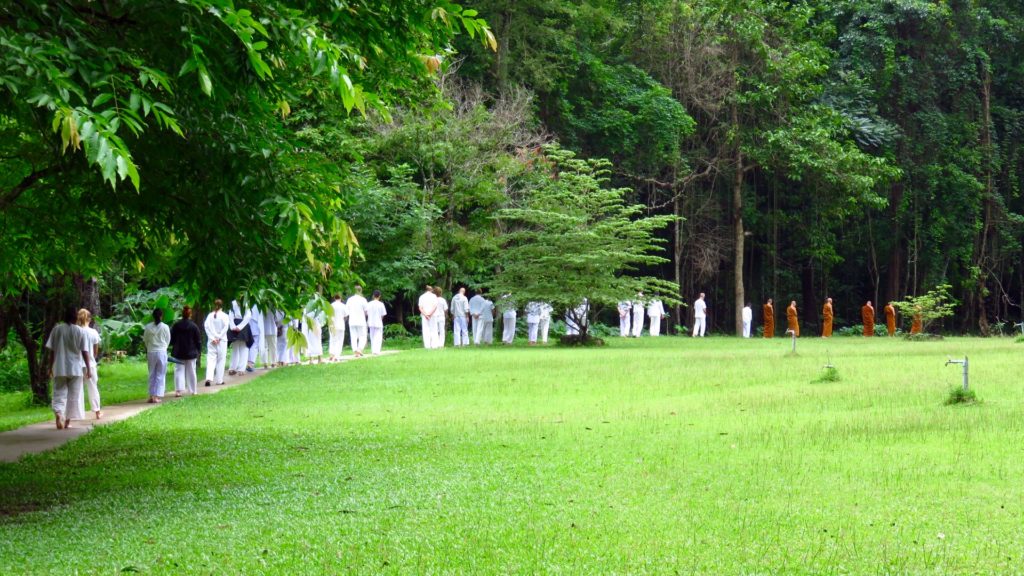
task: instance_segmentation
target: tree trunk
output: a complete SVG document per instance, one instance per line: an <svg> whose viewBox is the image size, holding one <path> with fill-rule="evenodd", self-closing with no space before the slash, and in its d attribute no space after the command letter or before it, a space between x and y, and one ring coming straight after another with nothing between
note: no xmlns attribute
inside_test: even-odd
<svg viewBox="0 0 1024 576"><path fill-rule="evenodd" d="M744 274L745 234L743 216L743 199L742 195L744 167L742 151L737 143L736 152L736 163L733 187L733 199L734 211L733 218L735 243L734 258L734 304L735 332L737 336L742 336L743 332L742 310L745 305ZM735 103L732 107L732 120L734 125L738 130L738 113Z"/></svg>
<svg viewBox="0 0 1024 576"><path fill-rule="evenodd" d="M79 274L73 274L73 281L78 298L77 299L80 308L88 309L94 318L100 315L100 296L97 278L86 278Z"/></svg>
<svg viewBox="0 0 1024 576"><path fill-rule="evenodd" d="M674 215L676 219L674 227L674 275L675 281L680 291L679 296L680 300L685 300L683 297L684 292L683 281L683 248L684 244L683 237L683 230L684 222L682 218L682 193L677 193L674 199L673 206ZM673 306L674 326L683 326L683 310L682 305L677 305Z"/></svg>
<svg viewBox="0 0 1024 576"><path fill-rule="evenodd" d="M26 352L29 374L30 387L32 394L32 399L35 404L46 405L50 403L49 386L50 367L42 343L42 339L38 334L34 334L29 324L25 319L17 304L11 304L6 308L16 332ZM42 334L48 334L56 323L56 312L51 311L53 304L47 303Z"/></svg>

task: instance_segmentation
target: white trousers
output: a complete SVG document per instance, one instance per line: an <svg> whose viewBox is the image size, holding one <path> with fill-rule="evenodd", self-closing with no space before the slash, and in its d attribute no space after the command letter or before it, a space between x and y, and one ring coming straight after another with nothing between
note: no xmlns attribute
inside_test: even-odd
<svg viewBox="0 0 1024 576"><path fill-rule="evenodd" d="M446 319L443 314L439 314L434 318L436 333L435 348L444 348L446 341Z"/></svg>
<svg viewBox="0 0 1024 576"><path fill-rule="evenodd" d="M239 339L232 342L231 347L232 348L230 369L236 372L240 372L245 370L248 357L248 348L245 341L241 339Z"/></svg>
<svg viewBox="0 0 1024 576"><path fill-rule="evenodd" d="M224 376L227 348L226 340L222 339L219 344L213 344L212 341L208 343L207 356L206 380L216 384L220 384L224 382Z"/></svg>
<svg viewBox="0 0 1024 576"><path fill-rule="evenodd" d="M548 343L548 338L550 323L550 318L541 318L539 323L539 327L540 339L542 343Z"/></svg>
<svg viewBox="0 0 1024 576"><path fill-rule="evenodd" d="M367 325L360 326L358 325L354 326L350 325L349 330L350 334L351 346L354 353L362 354L366 346L367 330Z"/></svg>
<svg viewBox="0 0 1024 576"><path fill-rule="evenodd" d="M100 395L98 389L98 373L95 364L90 364L90 378L83 378L83 384L80 390L79 399L79 404L84 408L84 391L88 391L90 407L93 412L101 411Z"/></svg>
<svg viewBox="0 0 1024 576"><path fill-rule="evenodd" d="M491 344L493 341L493 320L488 320L482 319L474 323L474 338L476 344ZM479 332L477 329L477 325L479 325Z"/></svg>
<svg viewBox="0 0 1024 576"><path fill-rule="evenodd" d="M483 326L484 322L480 316L473 318L472 324L473 338L473 343L478 346L481 343L483 335Z"/></svg>
<svg viewBox="0 0 1024 576"><path fill-rule="evenodd" d="M370 344L372 354L377 355L381 353L383 337L383 327L368 327L368 329Z"/></svg>
<svg viewBox="0 0 1024 576"><path fill-rule="evenodd" d="M263 351L264 355L263 357L265 365L272 366L278 362L278 346L276 334L269 334L264 337L265 343L265 347Z"/></svg>
<svg viewBox="0 0 1024 576"><path fill-rule="evenodd" d="M628 337L630 334L630 315L628 314L620 316L620 337Z"/></svg>
<svg viewBox="0 0 1024 576"><path fill-rule="evenodd" d="M699 336L704 338L706 326L706 316L701 316L699 317L695 317L693 333L694 338L695 337Z"/></svg>
<svg viewBox="0 0 1024 576"><path fill-rule="evenodd" d="M83 407L80 400L82 393L83 376L55 376L53 381L52 408L55 414L60 415L67 420L84 418Z"/></svg>
<svg viewBox="0 0 1024 576"><path fill-rule="evenodd" d="M660 336L660 332L662 323L662 316L650 316L650 327L649 332L651 337L656 337Z"/></svg>
<svg viewBox="0 0 1024 576"><path fill-rule="evenodd" d="M196 359L186 360L179 359L180 363L174 365L174 374L175 392L181 392L186 391L192 394L197 394Z"/></svg>
<svg viewBox="0 0 1024 576"><path fill-rule="evenodd" d="M743 320L742 322L743 338L750 338L751 334L751 320Z"/></svg>
<svg viewBox="0 0 1024 576"><path fill-rule="evenodd" d="M528 329L528 343L537 343L538 334L539 322L534 322L532 323L528 321L527 323Z"/></svg>
<svg viewBox="0 0 1024 576"><path fill-rule="evenodd" d="M453 339L455 347L469 345L468 320L465 316L453 317Z"/></svg>
<svg viewBox="0 0 1024 576"><path fill-rule="evenodd" d="M345 337L345 327L343 324L340 328L336 328L330 332L328 353L330 357L340 357L343 353Z"/></svg>
<svg viewBox="0 0 1024 576"><path fill-rule="evenodd" d="M421 314L421 330L424 349L432 349L436 347L437 331L434 317L429 318Z"/></svg>
<svg viewBox="0 0 1024 576"><path fill-rule="evenodd" d="M261 349L264 344L262 334L253 334L254 341L252 346L248 348L248 365L255 365Z"/></svg>
<svg viewBox="0 0 1024 576"><path fill-rule="evenodd" d="M168 360L168 355L166 350L152 350L147 352L147 357L149 373L149 396L162 398L165 394L166 382L166 375Z"/></svg>
<svg viewBox="0 0 1024 576"><path fill-rule="evenodd" d="M642 333L644 321L644 313L642 310L638 312L633 312L632 317L632 337L640 337Z"/></svg>
<svg viewBox="0 0 1024 576"><path fill-rule="evenodd" d="M277 359L278 363L287 363L287 340L288 330L286 326L282 331L282 336L277 339Z"/></svg>
<svg viewBox="0 0 1024 576"><path fill-rule="evenodd" d="M502 337L502 343L509 344L513 343L515 336L517 315L514 311L503 314L502 321L503 332Z"/></svg>

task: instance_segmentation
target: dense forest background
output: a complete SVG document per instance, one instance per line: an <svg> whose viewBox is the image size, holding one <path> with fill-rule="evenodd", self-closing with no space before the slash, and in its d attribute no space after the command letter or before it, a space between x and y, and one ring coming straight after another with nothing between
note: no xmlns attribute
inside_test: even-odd
<svg viewBox="0 0 1024 576"><path fill-rule="evenodd" d="M486 286L502 268L502 209L516 204L539 179L553 178L546 146L556 143L581 157L611 160L610 185L629 189L627 201L643 205L648 216L674 215L673 224L659 231L669 262L637 272L677 282L682 303L707 292L711 330L734 333L742 303L797 301L806 330L815 330L824 298L834 298L838 326L858 324L861 304L902 299L950 283L959 311L941 327L951 332L1008 333L1021 317L1024 283L1021 177L1024 119L1024 5L1006 0L480 0L465 8L443 0L404 0L387 5L354 1L295 9L281 0L250 1L245 9L225 0L190 0L168 7L152 2L64 2L20 4L1 9L0 146L0 344L16 331L30 343L55 321L58 302L70 289L102 315L132 292L172 285L201 307L217 296L299 306L315 293L347 292L356 280L383 291L401 322L424 284ZM674 324L689 325L688 307L674 306Z"/></svg>
<svg viewBox="0 0 1024 576"><path fill-rule="evenodd" d="M878 303L923 293L941 282L950 282L961 305L948 330L988 334L1019 321L1024 294L1021 181L1024 116L1024 4L999 0L700 0L571 1L567 0L484 0L475 3L498 37L499 49L492 53L467 44L461 51L457 74L462 82L486 87L487 97L500 103L527 91L541 132L584 155L611 158L619 185L631 187L652 213L671 213L684 218L666 234L672 261L659 274L678 281L684 302L707 291L713 328L731 332L740 302L797 301L807 325L816 326L823 299L834 298L838 323L859 323L859 308L868 300ZM445 193L459 195L457 177ZM463 270L456 268L450 279L462 280Z"/></svg>

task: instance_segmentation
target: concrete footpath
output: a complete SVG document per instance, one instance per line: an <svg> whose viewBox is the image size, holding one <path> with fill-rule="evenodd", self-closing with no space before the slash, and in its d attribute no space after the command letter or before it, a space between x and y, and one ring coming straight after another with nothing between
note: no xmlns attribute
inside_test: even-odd
<svg viewBox="0 0 1024 576"><path fill-rule="evenodd" d="M97 426L103 426L122 421L150 409L188 397L187 394L178 399L174 396L172 375L168 375L168 391L161 404L150 404L144 399L115 405L103 406L103 418L97 421L88 409L88 401L86 400L86 420L73 420L71 429L58 430L52 417L44 422L28 425L18 429L0 433L0 462L15 462L24 455L44 452L61 446L70 441L87 433ZM289 368L285 367L269 370L258 369L254 372L233 376L225 375L225 383L220 386L205 387L200 379L197 395L212 394L247 383L269 372ZM355 356L342 356L340 362L355 360ZM394 354L398 351L383 351L382 355ZM365 360L373 357L367 355L358 360ZM146 383L141 381L140 385L145 389ZM102 397L102 379L100 385L100 392Z"/></svg>

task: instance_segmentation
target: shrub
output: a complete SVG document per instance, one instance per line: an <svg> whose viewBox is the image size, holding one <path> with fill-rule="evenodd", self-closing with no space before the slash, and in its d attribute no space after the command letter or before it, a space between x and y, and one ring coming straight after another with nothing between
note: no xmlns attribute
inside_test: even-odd
<svg viewBox="0 0 1024 576"><path fill-rule="evenodd" d="M962 386L957 386L950 389L949 394L945 402L946 405L967 404L975 403L977 401L975 391L972 389L965 390Z"/></svg>
<svg viewBox="0 0 1024 576"><path fill-rule="evenodd" d="M837 369L833 366L825 367L823 372L818 378L813 381L814 383L837 382L841 380L840 376Z"/></svg>
<svg viewBox="0 0 1024 576"><path fill-rule="evenodd" d="M29 389L29 377L27 360L22 347L14 341L10 341L4 349L0 351L0 393L5 393L23 391Z"/></svg>

